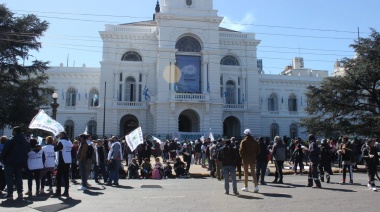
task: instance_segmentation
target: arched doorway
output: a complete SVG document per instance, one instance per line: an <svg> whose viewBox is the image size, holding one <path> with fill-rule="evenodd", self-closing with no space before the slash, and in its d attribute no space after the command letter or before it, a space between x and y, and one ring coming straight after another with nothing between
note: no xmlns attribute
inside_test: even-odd
<svg viewBox="0 0 380 212"><path fill-rule="evenodd" d="M178 131L181 132L199 132L200 128L199 119L200 121L198 113L193 110L189 109L184 111L179 115L178 122Z"/></svg>
<svg viewBox="0 0 380 212"><path fill-rule="evenodd" d="M230 116L226 118L223 123L223 136L225 136L228 138L234 137L238 137L242 135L241 127L239 119L233 116Z"/></svg>
<svg viewBox="0 0 380 212"><path fill-rule="evenodd" d="M136 116L129 114L127 115L125 115L120 121L120 136L124 136L130 133L134 130L139 127L139 122Z"/></svg>

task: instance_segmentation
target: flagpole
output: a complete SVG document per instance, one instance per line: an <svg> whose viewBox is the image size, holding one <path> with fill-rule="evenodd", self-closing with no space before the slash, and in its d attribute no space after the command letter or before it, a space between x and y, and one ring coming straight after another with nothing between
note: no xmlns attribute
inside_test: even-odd
<svg viewBox="0 0 380 212"><path fill-rule="evenodd" d="M104 97L104 103L103 118L103 140L105 137L105 123L106 109L106 80L105 82Z"/></svg>

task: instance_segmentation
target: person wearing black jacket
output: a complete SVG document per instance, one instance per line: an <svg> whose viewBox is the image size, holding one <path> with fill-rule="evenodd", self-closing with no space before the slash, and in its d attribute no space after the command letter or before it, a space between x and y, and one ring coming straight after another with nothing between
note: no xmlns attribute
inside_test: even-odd
<svg viewBox="0 0 380 212"><path fill-rule="evenodd" d="M315 136L312 134L310 134L308 138L309 142L309 152L310 166L308 176L308 182L307 187L312 187L313 185L313 179L315 183L315 186L312 188L321 188L321 184L319 178L318 179L318 174L319 154L319 150L317 142L316 144Z"/></svg>
<svg viewBox="0 0 380 212"><path fill-rule="evenodd" d="M318 169L319 167L320 178L321 182L324 182L324 174L326 171L326 183L330 183L330 175L332 175L331 162L331 160L332 152L330 147L326 140L327 139L322 139L320 149L320 161Z"/></svg>
<svg viewBox="0 0 380 212"><path fill-rule="evenodd" d="M1 160L3 161L6 180L7 188L7 194L3 197L6 199L13 199L13 193L14 177L15 179L18 196L19 199L23 197L22 190L23 192L22 172L22 168L26 168L27 164L28 154L31 148L29 144L22 133L21 128L17 126L13 128L13 132L12 133L13 137L9 140L5 142L1 156Z"/></svg>
<svg viewBox="0 0 380 212"><path fill-rule="evenodd" d="M223 171L224 179L225 194L229 195L229 176L231 176L233 191L234 194L237 195L239 194L237 190L236 171L235 172L236 166L235 167L236 161L236 152L237 152L233 145L231 144L231 140L225 140L225 145L220 148L220 151L218 151L218 161L220 161L222 166Z"/></svg>
<svg viewBox="0 0 380 212"><path fill-rule="evenodd" d="M375 183L375 176L377 169L378 164L379 166L379 151L375 146L375 139L368 139L366 143L367 144L363 146L361 150L363 159L366 161L366 165L368 176L368 183L367 187L373 191L377 191L377 189Z"/></svg>
<svg viewBox="0 0 380 212"><path fill-rule="evenodd" d="M185 163L186 161L187 167L186 165L186 170L185 175L188 175L189 173L189 171L191 163L191 159L194 152L193 151L192 147L190 143L188 143L186 147L183 150L183 158Z"/></svg>
<svg viewBox="0 0 380 212"><path fill-rule="evenodd" d="M266 184L265 180L264 180L268 163L268 159L269 151L267 146L264 141L264 138L260 137L258 142L261 150L259 155L257 156L256 163L256 179L259 180L260 178L260 185L266 185Z"/></svg>

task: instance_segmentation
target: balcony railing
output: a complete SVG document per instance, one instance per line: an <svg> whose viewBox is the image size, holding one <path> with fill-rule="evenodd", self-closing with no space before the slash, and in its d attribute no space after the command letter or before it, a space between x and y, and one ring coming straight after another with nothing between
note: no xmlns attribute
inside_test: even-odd
<svg viewBox="0 0 380 212"><path fill-rule="evenodd" d="M116 104L117 107L129 108L144 109L148 106L147 105L145 102L138 102L122 101L117 101Z"/></svg>
<svg viewBox="0 0 380 212"><path fill-rule="evenodd" d="M245 104L226 104L222 106L224 107L223 108L226 110L242 110L246 109Z"/></svg>
<svg viewBox="0 0 380 212"><path fill-rule="evenodd" d="M196 102L204 102L209 101L209 94L192 94L180 93L176 93L174 99L175 97L175 101L179 101Z"/></svg>

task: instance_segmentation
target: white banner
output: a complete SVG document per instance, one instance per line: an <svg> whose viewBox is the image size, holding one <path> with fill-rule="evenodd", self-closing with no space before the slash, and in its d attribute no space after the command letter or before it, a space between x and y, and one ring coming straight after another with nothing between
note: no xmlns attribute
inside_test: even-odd
<svg viewBox="0 0 380 212"><path fill-rule="evenodd" d="M139 127L130 133L130 134L125 136L126 141L132 152L133 151L137 148L138 145L143 143L143 136L141 127Z"/></svg>
<svg viewBox="0 0 380 212"><path fill-rule="evenodd" d="M196 140L200 138L206 134L207 133L201 132L173 132L172 136L172 140L173 139L177 138L179 141L186 140L184 139L189 140Z"/></svg>
<svg viewBox="0 0 380 212"><path fill-rule="evenodd" d="M30 129L39 129L51 132L56 136L57 135L61 132L65 131L63 126L58 122L56 121L46 114L44 110L40 110L38 114L33 118L29 126Z"/></svg>
<svg viewBox="0 0 380 212"><path fill-rule="evenodd" d="M161 144L161 140L159 138L152 136L153 140L155 140L160 144Z"/></svg>

